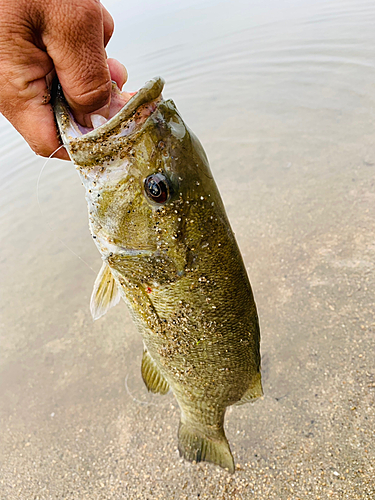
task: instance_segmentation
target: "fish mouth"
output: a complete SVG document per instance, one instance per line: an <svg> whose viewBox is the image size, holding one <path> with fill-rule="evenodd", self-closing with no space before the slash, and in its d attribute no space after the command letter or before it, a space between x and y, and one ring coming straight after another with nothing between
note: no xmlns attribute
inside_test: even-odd
<svg viewBox="0 0 375 500"><path fill-rule="evenodd" d="M158 103L162 99L161 95L164 85L164 80L160 77L155 77L149 81L135 93L120 92L115 83L113 83L111 101L110 116L108 120L102 116L94 113L90 115L93 126L87 127L80 125L75 119L64 97L60 84L57 85L53 107L55 117L62 142L67 148L70 157L76 164L78 159L74 153L78 151L88 144L102 144L109 139L124 138L131 135L142 126L149 116L155 112Z"/></svg>

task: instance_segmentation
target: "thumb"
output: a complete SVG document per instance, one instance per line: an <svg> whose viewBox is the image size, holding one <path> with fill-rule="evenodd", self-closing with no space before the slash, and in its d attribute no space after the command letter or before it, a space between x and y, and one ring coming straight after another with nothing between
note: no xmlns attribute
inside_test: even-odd
<svg viewBox="0 0 375 500"><path fill-rule="evenodd" d="M45 28L42 38L47 51L54 65L65 96L77 121L84 125L91 126L87 115L100 108L109 105L111 89L111 79L109 70L106 60L106 54L104 45L109 39L113 31L113 20L107 11L103 8L98 0L72 0L53 4L57 6L46 14Z"/></svg>

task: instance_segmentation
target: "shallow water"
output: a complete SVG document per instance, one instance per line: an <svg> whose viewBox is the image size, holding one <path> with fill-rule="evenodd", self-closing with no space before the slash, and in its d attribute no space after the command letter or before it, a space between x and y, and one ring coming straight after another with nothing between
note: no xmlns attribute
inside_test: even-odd
<svg viewBox="0 0 375 500"><path fill-rule="evenodd" d="M36 185L44 160L36 157L5 120L0 119L0 277L0 499L63 498L76 499L163 498L371 499L375 495L374 321L375 111L375 5L368 1L172 1L125 3L116 0L104 2L116 21L116 31L107 53L125 63L130 74L127 90L135 90L151 77L159 74L166 79L165 97L174 99L183 117L203 143L237 237L253 287L261 321L264 398L253 405L229 409L225 429L239 468L234 477L209 464L190 465L180 460L176 451L179 410L172 396L149 396L140 377L142 342L123 303L93 324L89 310L89 296L101 261L89 234L84 193L72 164L50 160Z"/></svg>

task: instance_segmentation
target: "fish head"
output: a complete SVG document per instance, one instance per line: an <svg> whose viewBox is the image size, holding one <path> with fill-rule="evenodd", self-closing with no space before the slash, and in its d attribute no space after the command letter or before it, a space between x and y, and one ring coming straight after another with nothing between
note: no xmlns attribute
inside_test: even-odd
<svg viewBox="0 0 375 500"><path fill-rule="evenodd" d="M195 227L191 222L191 207L210 196L213 191L209 184L213 182L205 153L199 142L182 120L172 100L163 100L161 93L163 82L159 77L148 83L134 95L116 115L107 122L92 130L85 129L76 123L61 95L56 98L55 113L63 142L79 173L86 192L92 236L104 259L114 266L116 262L130 256L159 257L173 265L176 276L182 276L189 264L189 256L193 243Z"/></svg>

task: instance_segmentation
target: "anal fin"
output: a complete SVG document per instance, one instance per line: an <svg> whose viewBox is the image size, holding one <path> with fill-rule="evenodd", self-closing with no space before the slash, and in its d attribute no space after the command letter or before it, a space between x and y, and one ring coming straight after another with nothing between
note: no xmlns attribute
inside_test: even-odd
<svg viewBox="0 0 375 500"><path fill-rule="evenodd" d="M234 471L234 462L232 454L230 450L228 442L224 434L224 431L215 438L206 436L187 423L180 422L178 434L179 441L178 446L180 455L189 461L194 461L198 462L203 461L207 461L226 469L233 474Z"/></svg>
<svg viewBox="0 0 375 500"><path fill-rule="evenodd" d="M143 380L146 386L149 391L155 393L159 393L163 395L169 391L169 384L161 374L154 361L151 357L148 351L145 349L143 353L141 368L141 372Z"/></svg>
<svg viewBox="0 0 375 500"><path fill-rule="evenodd" d="M263 396L263 392L261 380L261 374L259 371L253 379L251 384L244 394L240 400L235 403L237 406L245 404L251 402L255 401L259 397Z"/></svg>

